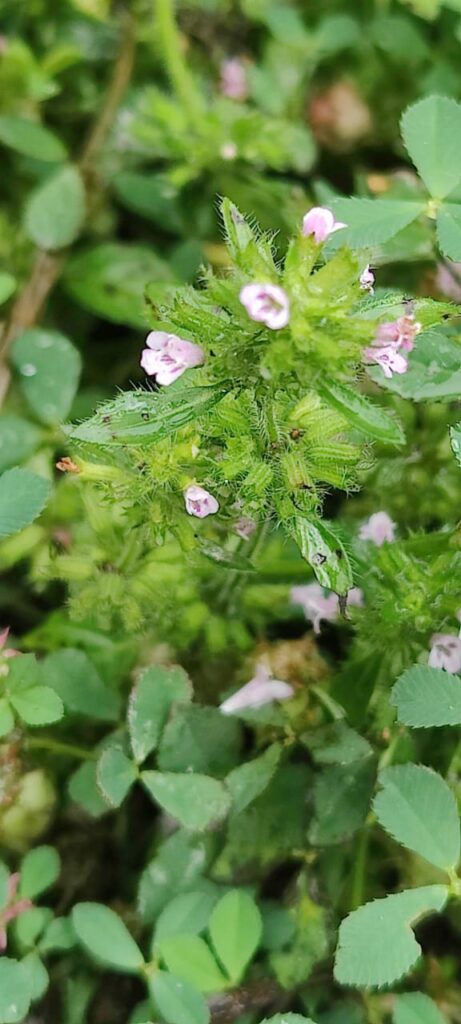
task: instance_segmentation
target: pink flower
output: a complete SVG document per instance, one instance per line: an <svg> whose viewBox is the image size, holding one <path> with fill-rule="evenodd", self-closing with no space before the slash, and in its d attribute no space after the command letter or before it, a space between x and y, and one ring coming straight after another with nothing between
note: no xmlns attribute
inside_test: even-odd
<svg viewBox="0 0 461 1024"><path fill-rule="evenodd" d="M294 690L290 684L273 678L270 668L261 662L256 666L255 677L223 702L220 706L221 713L232 714L247 709L257 709L276 700L281 701L286 700L293 696Z"/></svg>
<svg viewBox="0 0 461 1024"><path fill-rule="evenodd" d="M248 95L248 87L246 67L242 60L236 57L225 60L221 65L220 92L228 98L238 101L245 101Z"/></svg>
<svg viewBox="0 0 461 1024"><path fill-rule="evenodd" d="M240 300L251 319L263 323L272 330L280 329L289 323L289 300L287 295L281 287L268 283L256 283L244 286L240 293Z"/></svg>
<svg viewBox="0 0 461 1024"><path fill-rule="evenodd" d="M25 911L31 908L33 903L28 899L16 899L20 876L19 872L10 875L7 885L7 899L6 906L0 912L0 952L4 951L7 946L7 934L6 925L10 922L18 917Z"/></svg>
<svg viewBox="0 0 461 1024"><path fill-rule="evenodd" d="M366 363L375 363L379 365L387 378L391 378L393 373L402 374L406 372L408 368L408 363L405 357L399 354L393 346L389 345L388 346L377 348L371 346L364 349L363 355Z"/></svg>
<svg viewBox="0 0 461 1024"><path fill-rule="evenodd" d="M391 345L396 348L402 348L406 351L410 351L414 348L415 338L420 331L422 325L416 321L413 315L409 314L401 317L394 321L384 323L378 326L373 343L374 346L379 347Z"/></svg>
<svg viewBox="0 0 461 1024"><path fill-rule="evenodd" d="M230 141L223 144L220 149L220 155L223 160L229 161L233 161L237 157L238 151L237 147L235 143Z"/></svg>
<svg viewBox="0 0 461 1024"><path fill-rule="evenodd" d="M373 286L375 282L375 278L374 274L370 269L368 264L364 269L359 279L361 288L373 295L374 291Z"/></svg>
<svg viewBox="0 0 461 1024"><path fill-rule="evenodd" d="M199 345L162 331L153 331L147 336L146 343L148 347L143 350L140 362L142 367L148 375L156 376L157 383L161 385L169 385L181 376L187 369L201 365L204 361L204 351Z"/></svg>
<svg viewBox="0 0 461 1024"><path fill-rule="evenodd" d="M316 243L321 244L333 233L348 226L345 223L336 221L331 210L325 207L312 207L306 214L303 219L302 233L305 235L313 235Z"/></svg>
<svg viewBox="0 0 461 1024"><path fill-rule="evenodd" d="M431 639L431 647L428 661L428 665L435 668L443 669L451 673L458 673L461 669L461 637L450 634L434 634Z"/></svg>
<svg viewBox="0 0 461 1024"><path fill-rule="evenodd" d="M395 533L396 525L385 511L380 511L371 515L369 519L362 525L359 531L359 539L372 541L376 546L380 547L384 543L391 543L395 538Z"/></svg>
<svg viewBox="0 0 461 1024"><path fill-rule="evenodd" d="M215 497L199 485L189 485L184 493L185 506L188 514L200 518L204 518L217 512L219 508L219 503Z"/></svg>
<svg viewBox="0 0 461 1024"><path fill-rule="evenodd" d="M4 658L9 658L14 657L20 654L21 652L15 649L9 648L5 648L5 644L7 640L10 631L10 627L6 627L3 631L0 632L0 655Z"/></svg>
<svg viewBox="0 0 461 1024"><path fill-rule="evenodd" d="M257 525L255 521L249 517L242 516L234 525L234 530L236 534L244 540L248 540L257 528Z"/></svg>
<svg viewBox="0 0 461 1024"><path fill-rule="evenodd" d="M325 593L324 589L317 583L310 584L292 587L290 594L291 602L302 607L307 619L311 622L315 633L320 633L320 622L325 621L335 621L339 611L339 598L334 592ZM363 602L363 594L359 588L351 588L347 595L347 604L353 606L361 606Z"/></svg>

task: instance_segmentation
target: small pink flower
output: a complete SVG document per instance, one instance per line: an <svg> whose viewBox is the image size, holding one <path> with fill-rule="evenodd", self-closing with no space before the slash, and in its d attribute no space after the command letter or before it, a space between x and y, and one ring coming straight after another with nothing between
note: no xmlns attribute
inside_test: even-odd
<svg viewBox="0 0 461 1024"><path fill-rule="evenodd" d="M240 300L251 319L263 323L273 331L284 327L289 323L289 300L287 294L281 287L268 283L256 283L244 286L240 293Z"/></svg>
<svg viewBox="0 0 461 1024"><path fill-rule="evenodd" d="M29 910L32 906L32 902L27 898L16 900L18 887L21 873L17 872L10 875L7 885L7 901L6 905L0 912L0 952L5 950L7 946L7 934L6 925L21 915L24 911Z"/></svg>
<svg viewBox="0 0 461 1024"><path fill-rule="evenodd" d="M228 98L241 102L246 100L248 96L248 85L246 67L242 60L235 57L225 60L221 65L220 90L222 94Z"/></svg>
<svg viewBox="0 0 461 1024"><path fill-rule="evenodd" d="M400 334L397 320L378 325L373 342L376 347L380 347L390 345L398 347L399 343L399 336Z"/></svg>
<svg viewBox="0 0 461 1024"><path fill-rule="evenodd" d="M399 354L393 346L389 345L379 348L370 346L364 349L363 355L366 363L375 363L381 367L386 377L391 378L393 373L402 374L406 372L408 368L408 363L405 357Z"/></svg>
<svg viewBox="0 0 461 1024"><path fill-rule="evenodd" d="M370 294L374 294L374 289L375 277L368 264L360 276L360 285L362 289L369 292Z"/></svg>
<svg viewBox="0 0 461 1024"><path fill-rule="evenodd" d="M431 647L428 661L428 665L435 668L443 669L451 673L458 673L461 669L461 637L450 634L434 634L431 639Z"/></svg>
<svg viewBox="0 0 461 1024"><path fill-rule="evenodd" d="M220 155L223 160L228 161L233 161L237 157L238 151L237 147L235 143L230 141L223 144L220 149Z"/></svg>
<svg viewBox="0 0 461 1024"><path fill-rule="evenodd" d="M6 627L3 631L0 632L0 656L5 658L9 658L14 657L21 654L21 652L15 649L9 648L5 648L5 644L7 640L10 631L10 627Z"/></svg>
<svg viewBox="0 0 461 1024"><path fill-rule="evenodd" d="M148 347L143 350L140 362L147 374L155 376L158 384L167 386L180 377L187 369L201 365L204 361L204 351L199 345L163 331L153 331L147 336L146 343Z"/></svg>
<svg viewBox="0 0 461 1024"><path fill-rule="evenodd" d="M249 517L242 516L234 525L234 530L236 534L244 540L248 540L257 528L257 525L255 521Z"/></svg>
<svg viewBox="0 0 461 1024"><path fill-rule="evenodd" d="M333 592L327 592L317 583L292 587L290 594L291 602L301 606L307 619L311 622L315 633L320 633L320 625L322 621L334 621L337 617L339 610L339 600L337 594ZM352 606L363 606L363 594L359 588L354 587L347 592L347 605Z"/></svg>
<svg viewBox="0 0 461 1024"><path fill-rule="evenodd" d="M366 541L369 540L379 547L386 543L394 542L396 525L385 511L380 511L371 515L369 519L362 525L359 531L359 538Z"/></svg>
<svg viewBox="0 0 461 1024"><path fill-rule="evenodd" d="M416 335L421 331L422 327L421 323L416 321L412 314L408 314L399 318L396 323L398 328L399 333L398 344L406 351L411 351L414 347Z"/></svg>
<svg viewBox="0 0 461 1024"><path fill-rule="evenodd" d="M215 497L199 485L189 485L184 493L185 506L188 514L200 518L204 518L217 512L219 508L219 503Z"/></svg>
<svg viewBox="0 0 461 1024"><path fill-rule="evenodd" d="M325 207L314 207L307 212L303 219L302 233L305 235L313 235L316 243L321 244L333 233L348 226L345 223L336 221L331 210Z"/></svg>
<svg viewBox="0 0 461 1024"><path fill-rule="evenodd" d="M281 701L286 700L293 696L294 690L290 684L273 678L270 669L261 661L256 667L255 676L251 680L223 702L220 706L221 713L232 714L247 709L257 709L276 700Z"/></svg>

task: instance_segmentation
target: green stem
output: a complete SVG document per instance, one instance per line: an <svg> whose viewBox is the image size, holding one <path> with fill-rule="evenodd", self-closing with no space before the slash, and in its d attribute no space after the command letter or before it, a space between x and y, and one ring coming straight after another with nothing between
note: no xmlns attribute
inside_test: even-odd
<svg viewBox="0 0 461 1024"><path fill-rule="evenodd" d="M95 759L95 754L93 752L72 744L55 740L49 737L28 737L25 742L25 747L29 749L42 749L51 753L90 761Z"/></svg>
<svg viewBox="0 0 461 1024"><path fill-rule="evenodd" d="M312 693L334 721L338 721L344 719L345 716L344 711L340 705L330 697L328 693L317 686L310 686L308 690Z"/></svg>
<svg viewBox="0 0 461 1024"><path fill-rule="evenodd" d="M156 19L159 48L164 60L172 86L180 102L187 113L191 123L195 127L200 127L201 119L203 115L203 105L201 97L183 55L180 35L174 15L174 0L156 0Z"/></svg>

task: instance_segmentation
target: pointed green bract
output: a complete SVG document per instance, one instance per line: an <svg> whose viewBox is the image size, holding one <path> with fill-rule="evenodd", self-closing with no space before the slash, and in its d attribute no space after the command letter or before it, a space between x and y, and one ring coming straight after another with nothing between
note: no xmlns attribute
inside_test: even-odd
<svg viewBox="0 0 461 1024"><path fill-rule="evenodd" d="M140 950L120 917L109 908L101 904L90 902L83 902L76 905L72 912L72 922L79 940L90 953L99 961L109 966L127 973L136 973L141 970L144 960Z"/></svg>
<svg viewBox="0 0 461 1024"><path fill-rule="evenodd" d="M201 831L222 820L228 813L230 806L230 796L222 783L211 777L202 774L147 771L143 771L141 778L150 795L169 813L189 829Z"/></svg>
<svg viewBox="0 0 461 1024"><path fill-rule="evenodd" d="M5 472L0 478L0 539L20 531L34 521L43 510L50 494L51 488L50 483L42 477L28 470L19 468L13 468Z"/></svg>
<svg viewBox="0 0 461 1024"><path fill-rule="evenodd" d="M445 886L435 885L409 890L370 902L350 914L341 924L335 962L335 978L341 984L355 987L378 988L390 985L408 972L415 964L421 952L421 948L412 931L411 925L427 914L443 910L449 892Z"/></svg>
<svg viewBox="0 0 461 1024"><path fill-rule="evenodd" d="M448 195L461 180L461 106L452 98L441 96L428 96L409 107L404 113L401 120L401 127L404 143L409 154L430 194L435 198L442 199Z"/></svg>
<svg viewBox="0 0 461 1024"><path fill-rule="evenodd" d="M391 699L397 710L399 722L414 728L426 728L437 726L461 724L461 678L457 675L452 675L444 670L425 666L415 665L403 673L396 682L391 692Z"/></svg>
<svg viewBox="0 0 461 1024"><path fill-rule="evenodd" d="M393 1012L393 1024L447 1024L447 1020L438 1008L436 1004L430 997L423 993L419 992L412 992L398 995L395 1000Z"/></svg>
<svg viewBox="0 0 461 1024"><path fill-rule="evenodd" d="M408 764L389 767L380 773L379 781L382 788L374 800L374 810L380 824L397 840L439 868L448 870L456 867L460 856L460 826L456 801L452 792L441 776L430 769L421 765Z"/></svg>
<svg viewBox="0 0 461 1024"><path fill-rule="evenodd" d="M262 935L262 921L260 912L253 899L244 890L236 889L227 893L216 905L210 918L209 929L214 949L233 983L238 983L258 946Z"/></svg>

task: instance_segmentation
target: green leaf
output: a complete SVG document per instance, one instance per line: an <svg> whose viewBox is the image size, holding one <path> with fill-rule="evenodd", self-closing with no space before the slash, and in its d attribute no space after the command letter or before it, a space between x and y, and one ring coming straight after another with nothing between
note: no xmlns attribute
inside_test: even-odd
<svg viewBox="0 0 461 1024"><path fill-rule="evenodd" d="M122 203L129 209L152 221L163 229L176 234L184 232L184 220L181 214L178 200L179 192L166 176L159 174L149 174L136 172L124 171L115 176L113 184L116 194Z"/></svg>
<svg viewBox="0 0 461 1024"><path fill-rule="evenodd" d="M179 934L162 940L159 948L160 954L168 970L206 994L220 991L228 986L229 982L220 970L210 950L204 940L197 935L185 934Z"/></svg>
<svg viewBox="0 0 461 1024"><path fill-rule="evenodd" d="M164 971L157 971L150 980L149 985L151 993L157 1007L167 1024L209 1024L210 1014L203 996L192 986L186 982Z"/></svg>
<svg viewBox="0 0 461 1024"><path fill-rule="evenodd" d="M103 798L97 784L96 770L97 766L95 762L89 761L80 765L76 771L70 777L68 783L68 791L70 798L78 804L89 814L93 817L98 817L108 810L107 803Z"/></svg>
<svg viewBox="0 0 461 1024"><path fill-rule="evenodd" d="M76 935L70 918L66 917L57 917L52 919L43 934L38 945L39 951L43 954L54 952L65 952L73 948L76 943Z"/></svg>
<svg viewBox="0 0 461 1024"><path fill-rule="evenodd" d="M85 948L100 962L109 966L127 973L137 973L142 969L144 962L141 952L122 920L110 908L98 903L84 902L76 905L72 912L72 922L78 938Z"/></svg>
<svg viewBox="0 0 461 1024"><path fill-rule="evenodd" d="M112 808L116 808L120 806L137 778L137 772L136 765L118 747L112 746L103 751L97 765L97 782L104 797Z"/></svg>
<svg viewBox="0 0 461 1024"><path fill-rule="evenodd" d="M19 468L14 468L4 472L0 478L0 538L4 538L21 530L35 520L43 510L50 494L51 488L50 483L42 477L28 470Z"/></svg>
<svg viewBox="0 0 461 1024"><path fill-rule="evenodd" d="M172 385L166 389L155 392L125 392L114 401L103 405L92 418L72 429L70 435L71 439L112 447L120 447L128 444L137 445L155 444L164 438L169 437L177 430L203 415L216 405L225 394L225 389L218 387L181 387L177 389Z"/></svg>
<svg viewBox="0 0 461 1024"><path fill-rule="evenodd" d="M0 472L27 460L33 453L40 443L41 437L40 431L31 423L15 415L1 415L0 420Z"/></svg>
<svg viewBox="0 0 461 1024"><path fill-rule="evenodd" d="M4 115L0 117L0 142L18 152L34 159L49 162L59 162L66 159L67 153L65 146L55 134L37 122L21 117Z"/></svg>
<svg viewBox="0 0 461 1024"><path fill-rule="evenodd" d="M5 303L15 291L17 286L17 281L9 272L0 272L0 304Z"/></svg>
<svg viewBox="0 0 461 1024"><path fill-rule="evenodd" d="M36 952L31 951L28 955L24 957L21 963L26 973L27 981L31 995L32 1001L40 999L47 990L49 983L49 975L42 961Z"/></svg>
<svg viewBox="0 0 461 1024"><path fill-rule="evenodd" d="M389 767L380 773L379 782L382 788L374 799L374 810L380 824L398 841L441 869L449 870L456 867L460 856L460 826L456 801L452 792L442 777L429 768L421 765L407 764Z"/></svg>
<svg viewBox="0 0 461 1024"><path fill-rule="evenodd" d="M363 823L369 810L375 778L375 766L374 759L367 757L347 765L336 764L325 769L316 780L314 788L314 817L309 830L309 839L315 845L328 845L340 842L354 834Z"/></svg>
<svg viewBox="0 0 461 1024"><path fill-rule="evenodd" d="M355 198L345 199L341 198L332 200L331 206L337 219L347 224L347 229L341 229L334 238L334 246L347 245L353 249L376 246L387 241L412 222L424 212L424 204L420 202L364 199Z"/></svg>
<svg viewBox="0 0 461 1024"><path fill-rule="evenodd" d="M103 683L95 667L83 650L68 648L53 652L49 655L42 664L43 675L47 682L60 697L66 708L74 712L84 714L94 719L106 721L117 721L120 707L120 698L118 694Z"/></svg>
<svg viewBox="0 0 461 1024"><path fill-rule="evenodd" d="M461 205L458 204L446 203L439 210L437 216L437 239L441 250L449 259L457 261L461 260Z"/></svg>
<svg viewBox="0 0 461 1024"><path fill-rule="evenodd" d="M461 679L442 670L426 666L415 665L403 673L396 682L391 693L392 702L397 708L399 722L414 728L426 728L437 726L461 724Z"/></svg>
<svg viewBox="0 0 461 1024"><path fill-rule="evenodd" d="M0 737L7 735L14 727L14 716L9 703L7 699L2 697L0 700Z"/></svg>
<svg viewBox="0 0 461 1024"><path fill-rule="evenodd" d="M262 919L259 910L251 896L239 889L234 889L227 893L218 903L213 910L209 924L209 930L214 949L234 984L238 983L260 943L262 932Z"/></svg>
<svg viewBox="0 0 461 1024"><path fill-rule="evenodd" d="M21 865L19 894L23 897L33 900L56 882L60 872L60 858L54 847L43 845L29 851L23 859Z"/></svg>
<svg viewBox="0 0 461 1024"><path fill-rule="evenodd" d="M10 695L10 703L22 720L27 724L33 726L39 726L57 721L64 716L64 708L61 700L51 688L46 686L33 686L28 689Z"/></svg>
<svg viewBox="0 0 461 1024"><path fill-rule="evenodd" d="M451 447L459 466L461 466L461 422L455 426L450 427L449 433L450 437ZM1 427L1 420L0 425Z"/></svg>
<svg viewBox="0 0 461 1024"><path fill-rule="evenodd" d="M453 99L442 96L428 96L408 108L404 113L401 120L401 127L404 144L423 181L431 195L441 200L452 191L461 179L461 106Z"/></svg>
<svg viewBox="0 0 461 1024"><path fill-rule="evenodd" d="M211 911L216 901L216 896L213 891L201 890L194 890L186 893L180 894L170 901L160 915L155 928L153 948L155 952L164 940L177 935L197 935L203 932L208 922Z"/></svg>
<svg viewBox="0 0 461 1024"><path fill-rule="evenodd" d="M353 585L353 579L351 567L343 545L333 530L318 518L313 516L309 518L299 516L288 524L291 533L300 550L302 556L312 568L319 583L323 586L341 595L345 595Z"/></svg>
<svg viewBox="0 0 461 1024"><path fill-rule="evenodd" d="M202 830L221 821L230 810L230 797L222 783L206 775L196 774L164 773L153 771L143 771L141 778L150 795L170 814L188 828L195 830Z"/></svg>
<svg viewBox="0 0 461 1024"><path fill-rule="evenodd" d="M350 424L354 428L362 432L369 437L391 445L402 445L405 441L405 435L399 422L388 412L362 395L358 391L332 379L324 379L318 389L321 396L328 404L339 411Z"/></svg>
<svg viewBox="0 0 461 1024"><path fill-rule="evenodd" d="M350 914L341 924L335 963L335 977L340 984L367 988L388 986L407 973L415 964L421 952L421 948L414 936L410 926L429 913L442 910L447 900L448 891L446 886L434 885L401 892L368 903Z"/></svg>
<svg viewBox="0 0 461 1024"><path fill-rule="evenodd" d="M353 730L343 721L337 721L325 726L317 727L310 732L303 733L300 738L302 743L310 752L316 764L341 764L346 765L369 756L372 752L372 748L368 741Z"/></svg>
<svg viewBox="0 0 461 1024"><path fill-rule="evenodd" d="M26 204L24 219L24 228L27 234L41 249L55 251L70 245L79 236L85 217L85 191L82 179L77 168L69 165L60 169L42 183L33 191Z"/></svg>
<svg viewBox="0 0 461 1024"><path fill-rule="evenodd" d="M287 1012L289 1013L280 1013L275 1015L270 1018L265 1018L260 1024L315 1024L315 1022L311 1019L296 1013Z"/></svg>
<svg viewBox="0 0 461 1024"><path fill-rule="evenodd" d="M14 922L13 927L14 929L15 941L22 952L29 949L34 946L46 925L52 918L52 911L48 908L36 907L32 907L22 912Z"/></svg>
<svg viewBox="0 0 461 1024"><path fill-rule="evenodd" d="M17 1024L23 1020L29 1009L31 998L29 979L26 971L22 964L3 955L0 959L0 1024Z"/></svg>
<svg viewBox="0 0 461 1024"><path fill-rule="evenodd" d="M165 905L177 894L193 889L206 888L208 892L210 884L201 877L211 861L214 849L214 837L194 835L180 829L163 842L156 856L148 863L141 876L138 897L139 911L145 921L152 922Z"/></svg>
<svg viewBox="0 0 461 1024"><path fill-rule="evenodd" d="M241 812L248 806L265 790L272 778L280 760L282 749L280 743L273 743L264 753L250 761L240 764L230 772L226 779L226 784L232 799L232 810L237 813Z"/></svg>
<svg viewBox="0 0 461 1024"><path fill-rule="evenodd" d="M153 250L146 247L119 243L106 243L85 250L69 260L64 272L63 280L67 290L73 298L85 308L105 319L146 330L147 323L144 298L146 286L150 281L155 281L159 296L165 293L167 285L175 281L167 263L160 259Z"/></svg>
<svg viewBox="0 0 461 1024"><path fill-rule="evenodd" d="M152 666L143 672L131 694L128 707L128 726L133 753L137 763L142 763L157 746L171 708L176 703L189 703L192 698L192 684L183 669L179 667Z"/></svg>
<svg viewBox="0 0 461 1024"><path fill-rule="evenodd" d="M400 995L395 998L393 1013L393 1024L447 1024L446 1018L442 1014L433 1000L426 995L420 992L413 992Z"/></svg>
<svg viewBox="0 0 461 1024"><path fill-rule="evenodd" d="M372 379L385 389L402 397L416 401L431 400L450 401L459 397L461 390L461 346L451 339L434 331L427 331L418 336L415 347L409 357L409 367L406 373L387 379L380 368L368 367L367 371Z"/></svg>
<svg viewBox="0 0 461 1024"><path fill-rule="evenodd" d="M62 334L56 331L38 328L30 328L17 337L12 347L11 362L19 376L21 389L30 407L42 422L49 424L59 424L68 415L78 386L81 369L81 357L74 345Z"/></svg>
<svg viewBox="0 0 461 1024"><path fill-rule="evenodd" d="M231 716L225 716L215 708L192 705L187 707L178 707L168 721L161 737L158 753L157 763L160 771L181 772L195 772L222 778L238 761L242 735L240 723Z"/></svg>

